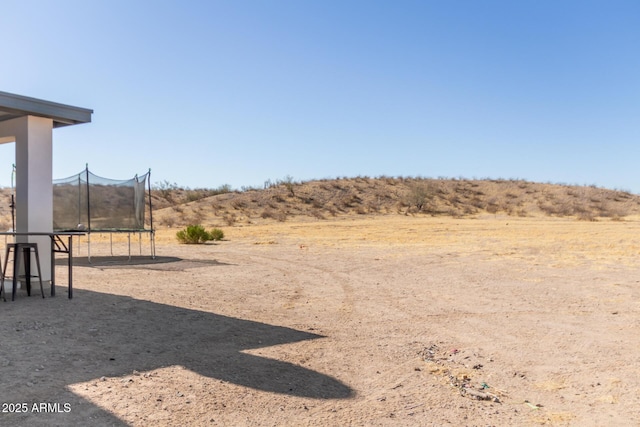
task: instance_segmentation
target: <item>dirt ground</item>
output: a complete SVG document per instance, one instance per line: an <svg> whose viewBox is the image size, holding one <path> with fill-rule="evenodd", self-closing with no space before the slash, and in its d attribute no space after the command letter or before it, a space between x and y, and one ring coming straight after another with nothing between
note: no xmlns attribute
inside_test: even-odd
<svg viewBox="0 0 640 427"><path fill-rule="evenodd" d="M529 426L533 425L622 426L640 425L640 220L583 222L568 219L491 217L471 219L356 216L333 220L263 224L225 228L226 241L205 245L178 245L173 230L158 231L156 261L139 256L136 239L132 261L119 257L127 252L126 243L116 241L111 259L109 240L94 238L92 265L87 262L86 244L79 247L74 272L74 299L66 299L66 286L60 286L54 299L20 291L14 302L0 303L0 426L21 426L390 426ZM62 263L56 270L61 284L66 284L66 271Z"/></svg>

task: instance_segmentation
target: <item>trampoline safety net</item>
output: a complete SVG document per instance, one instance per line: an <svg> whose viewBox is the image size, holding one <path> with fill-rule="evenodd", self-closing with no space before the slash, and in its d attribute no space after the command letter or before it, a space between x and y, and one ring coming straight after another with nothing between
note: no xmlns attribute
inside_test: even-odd
<svg viewBox="0 0 640 427"><path fill-rule="evenodd" d="M57 231L65 230L110 231L139 231L145 229L145 210L146 188L148 183L150 172L144 174L128 180L116 180L100 177L87 170L67 178L53 180L53 228Z"/></svg>

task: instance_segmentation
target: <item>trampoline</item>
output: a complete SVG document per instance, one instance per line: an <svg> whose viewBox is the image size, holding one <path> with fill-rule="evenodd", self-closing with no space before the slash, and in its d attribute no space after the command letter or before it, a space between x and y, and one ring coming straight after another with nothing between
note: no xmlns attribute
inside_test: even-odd
<svg viewBox="0 0 640 427"><path fill-rule="evenodd" d="M82 231L86 233L87 241L88 259L91 259L91 233L110 234L111 252L113 256L113 234L123 233L128 235L129 260L131 257L131 234L139 234L140 252L142 252L142 234L149 234L150 256L155 259L155 235L153 225L150 176L151 170L144 174L127 180L117 180L101 177L90 172L88 166L83 171L70 177L53 180L53 231ZM145 213L147 205L149 210L149 227L145 226Z"/></svg>

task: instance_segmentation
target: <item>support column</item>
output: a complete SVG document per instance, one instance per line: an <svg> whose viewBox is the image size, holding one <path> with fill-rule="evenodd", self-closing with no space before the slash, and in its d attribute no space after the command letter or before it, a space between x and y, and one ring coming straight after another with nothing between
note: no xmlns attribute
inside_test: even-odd
<svg viewBox="0 0 640 427"><path fill-rule="evenodd" d="M15 142L16 165L16 232L52 232L53 228L52 157L52 135L53 119L33 116L24 116L0 124L0 142L12 137ZM28 237L19 236L17 241L25 241L37 243L39 249L42 277L43 281L51 281L51 256L50 249L51 245L49 236Z"/></svg>

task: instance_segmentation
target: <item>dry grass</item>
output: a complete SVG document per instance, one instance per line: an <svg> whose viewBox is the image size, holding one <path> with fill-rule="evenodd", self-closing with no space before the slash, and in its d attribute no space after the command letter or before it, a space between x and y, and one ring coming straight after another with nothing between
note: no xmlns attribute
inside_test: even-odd
<svg viewBox="0 0 640 427"><path fill-rule="evenodd" d="M350 179L319 180L300 183L288 182L272 185L265 189L251 189L207 196L207 191L176 189L170 192L153 190L154 222L157 227L180 227L196 222L209 226L226 226L282 222L292 219L327 220L344 216L379 215L397 215L451 217L475 217L487 214L517 217L559 217L590 221L605 220L621 220L628 216L640 214L640 196L623 191L594 187L536 183L518 180L472 180L462 179L380 178L357 177Z"/></svg>

